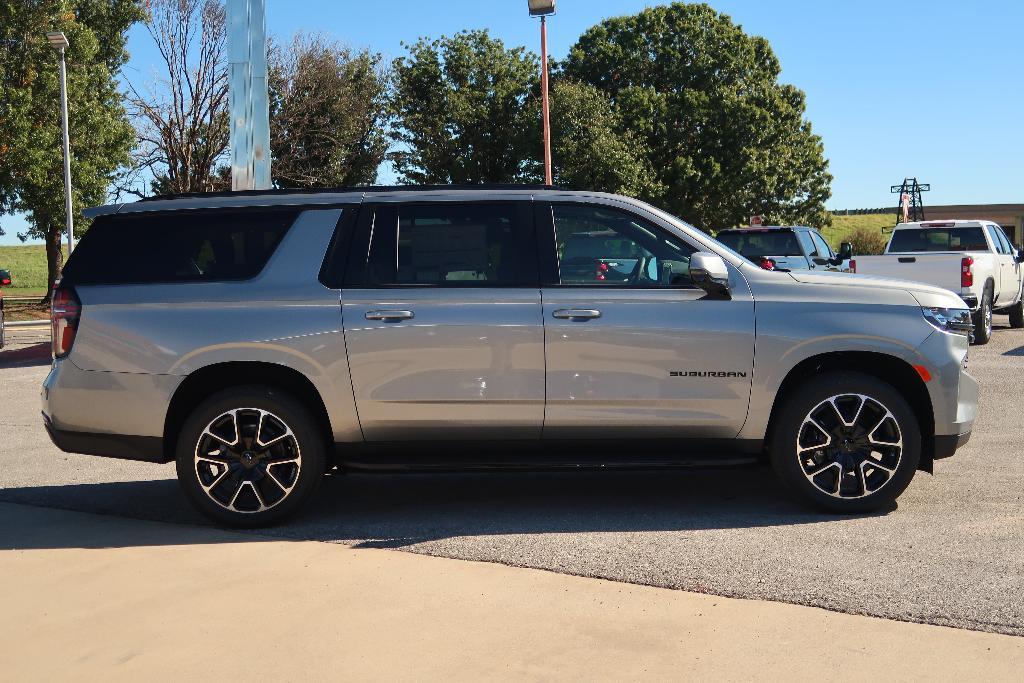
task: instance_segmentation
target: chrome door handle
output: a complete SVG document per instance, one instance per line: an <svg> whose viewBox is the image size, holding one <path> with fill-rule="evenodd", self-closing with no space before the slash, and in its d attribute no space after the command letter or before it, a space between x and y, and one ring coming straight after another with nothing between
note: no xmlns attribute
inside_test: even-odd
<svg viewBox="0 0 1024 683"><path fill-rule="evenodd" d="M407 310L372 310L365 313L365 319L370 320L394 321L414 319L414 312Z"/></svg>
<svg viewBox="0 0 1024 683"><path fill-rule="evenodd" d="M601 311L594 309L558 309L552 312L553 318L562 319L593 319L602 317Z"/></svg>

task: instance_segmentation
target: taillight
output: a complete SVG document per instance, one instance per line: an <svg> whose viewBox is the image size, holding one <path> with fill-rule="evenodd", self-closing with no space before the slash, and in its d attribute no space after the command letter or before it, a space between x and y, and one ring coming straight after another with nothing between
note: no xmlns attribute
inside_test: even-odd
<svg viewBox="0 0 1024 683"><path fill-rule="evenodd" d="M969 257L963 257L961 261L961 287L969 287L973 286L973 274L972 267L974 263L974 258L967 256Z"/></svg>
<svg viewBox="0 0 1024 683"><path fill-rule="evenodd" d="M51 304L51 319L52 351L54 358L60 358L67 355L70 351L76 335L81 309L81 302L72 288L58 286L53 293Z"/></svg>
<svg viewBox="0 0 1024 683"><path fill-rule="evenodd" d="M1 279L0 280L0 285L11 285L11 279L6 277Z"/></svg>
<svg viewBox="0 0 1024 683"><path fill-rule="evenodd" d="M851 259L849 263L849 267L848 269L850 273L856 273L856 261L855 259Z"/></svg>
<svg viewBox="0 0 1024 683"><path fill-rule="evenodd" d="M766 257L762 257L759 265L763 269L771 271L776 269L776 263L771 259Z"/></svg>

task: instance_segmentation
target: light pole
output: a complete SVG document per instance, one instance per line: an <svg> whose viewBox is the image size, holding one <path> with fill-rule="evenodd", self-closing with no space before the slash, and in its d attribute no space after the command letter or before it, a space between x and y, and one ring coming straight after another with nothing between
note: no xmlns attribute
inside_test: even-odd
<svg viewBox="0 0 1024 683"><path fill-rule="evenodd" d="M551 141L549 111L549 93L547 55L546 16L555 14L555 0L528 0L530 16L540 16L541 22L541 79L542 101L543 135L545 184L553 185L551 151Z"/></svg>
<svg viewBox="0 0 1024 683"><path fill-rule="evenodd" d="M70 162L68 112L66 77L65 51L69 46L69 42L63 32L48 32L46 36L51 46L60 54L60 81L63 145L63 165L65 192L66 226L68 257L74 247Z"/></svg>

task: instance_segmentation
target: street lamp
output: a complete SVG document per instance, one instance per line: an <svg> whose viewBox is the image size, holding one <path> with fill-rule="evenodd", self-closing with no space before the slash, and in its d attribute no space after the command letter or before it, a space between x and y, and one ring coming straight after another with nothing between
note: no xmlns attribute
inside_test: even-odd
<svg viewBox="0 0 1024 683"><path fill-rule="evenodd" d="M541 16L541 76L543 132L545 185L553 185L549 111L549 97L547 55L546 22L546 16L555 14L555 0L528 0L529 12L530 16Z"/></svg>
<svg viewBox="0 0 1024 683"><path fill-rule="evenodd" d="M63 32L49 32L46 34L49 44L60 54L60 81L63 145L63 162L65 193L66 227L68 250L69 257L74 245L72 206L69 140L68 109L66 79L65 51L69 46L69 42Z"/></svg>

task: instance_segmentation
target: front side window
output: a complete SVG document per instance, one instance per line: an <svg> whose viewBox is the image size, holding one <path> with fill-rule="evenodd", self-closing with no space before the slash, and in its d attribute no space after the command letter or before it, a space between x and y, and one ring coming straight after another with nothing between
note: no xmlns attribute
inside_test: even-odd
<svg viewBox="0 0 1024 683"><path fill-rule="evenodd" d="M832 258L834 255L830 247L818 233L810 232L809 234L816 247L819 256L826 258Z"/></svg>
<svg viewBox="0 0 1024 683"><path fill-rule="evenodd" d="M809 233L802 231L798 231L797 234L799 240L807 256L810 257L820 256L812 239Z"/></svg>
<svg viewBox="0 0 1024 683"><path fill-rule="evenodd" d="M372 229L368 275L369 284L391 286L510 286L536 284L536 256L525 246L533 234L523 217L529 215L528 208L515 203L454 204L439 203L385 206L377 208Z"/></svg>
<svg viewBox="0 0 1024 683"><path fill-rule="evenodd" d="M665 232L635 215L600 205L570 205L554 204L552 208L558 264L559 283L564 285L664 287L690 287L689 267L690 257L695 250L676 237Z"/></svg>
<svg viewBox="0 0 1024 683"><path fill-rule="evenodd" d="M993 226L993 230L1000 245L1000 252L1008 255L1013 253L1013 248L1003 229L999 226Z"/></svg>

